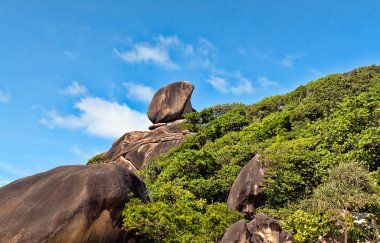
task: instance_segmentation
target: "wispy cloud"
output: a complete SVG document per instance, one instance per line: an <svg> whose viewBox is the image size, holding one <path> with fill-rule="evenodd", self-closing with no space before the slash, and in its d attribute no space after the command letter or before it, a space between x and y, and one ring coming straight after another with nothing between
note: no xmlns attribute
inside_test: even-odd
<svg viewBox="0 0 380 243"><path fill-rule="evenodd" d="M269 79L265 76L261 76L258 78L258 82L260 86L260 87L265 88L271 87L273 86L277 86L280 84L277 82Z"/></svg>
<svg viewBox="0 0 380 243"><path fill-rule="evenodd" d="M0 103L6 103L10 102L11 98L11 94L9 92L5 91L0 91Z"/></svg>
<svg viewBox="0 0 380 243"><path fill-rule="evenodd" d="M319 77L323 76L323 73L317 69L315 68L308 68L307 70L313 75L317 77Z"/></svg>
<svg viewBox="0 0 380 243"><path fill-rule="evenodd" d="M210 60L216 51L216 49L210 41L202 37L198 38L197 42L193 44L184 42L174 35L166 36L160 35L147 42L142 42L134 43L131 39L129 42L130 50L126 51L114 50L119 57L125 61L132 64L135 63L152 64L170 70L177 69L184 67L196 68L209 66Z"/></svg>
<svg viewBox="0 0 380 243"><path fill-rule="evenodd" d="M247 78L243 76L238 72L234 73L229 73L219 74L219 76L212 76L206 80L209 83L217 90L222 93L226 94L230 93L234 95L251 94L254 92L254 87L253 89L252 81Z"/></svg>
<svg viewBox="0 0 380 243"><path fill-rule="evenodd" d="M38 122L52 129L56 128L75 129L83 129L86 133L97 136L107 138L116 138L126 132L136 130L146 130L150 123L145 114L132 109L125 104L121 104L103 99L98 97L86 97L77 102L74 107L79 111L79 115L60 115L54 111L50 111L46 112L45 117Z"/></svg>
<svg viewBox="0 0 380 243"><path fill-rule="evenodd" d="M81 158L85 159L89 159L90 157L91 156L82 150L76 145L73 145L69 147L69 151L73 154Z"/></svg>
<svg viewBox="0 0 380 243"><path fill-rule="evenodd" d="M127 88L127 97L130 99L142 101L148 103L150 102L155 92L151 87L140 84L133 82L126 82L122 84Z"/></svg>
<svg viewBox="0 0 380 243"><path fill-rule="evenodd" d="M217 90L222 93L228 93L229 89L229 85L230 86L228 82L225 78L214 76L212 76L206 80L209 83Z"/></svg>
<svg viewBox="0 0 380 243"><path fill-rule="evenodd" d="M74 96L83 95L87 93L88 92L86 87L85 86L80 84L80 83L76 81L72 81L72 83L60 92L62 93L62 94Z"/></svg>
<svg viewBox="0 0 380 243"><path fill-rule="evenodd" d="M118 56L129 63L138 63L153 64L168 69L188 68L192 70L196 69L203 72L208 73L208 78L205 80L212 85L215 89L224 94L230 94L237 95L253 93L254 89L251 80L243 75L239 70L230 71L220 68L215 65L215 61L217 57L218 50L210 41L205 38L201 37L194 43L187 43L183 41L176 36L166 36L160 35L149 42L140 42L136 43L130 42L131 47L129 51L122 52L118 50L114 50ZM126 83L125 85L130 92L127 97L143 100L149 102L152 96L153 92L145 87L139 87L132 83Z"/></svg>
<svg viewBox="0 0 380 243"><path fill-rule="evenodd" d="M0 162L0 166L1 172L18 176L24 176L28 175L32 173L33 172L24 168L19 167L13 164L1 161Z"/></svg>
<svg viewBox="0 0 380 243"><path fill-rule="evenodd" d="M124 60L129 63L138 63L153 64L169 69L178 69L178 64L174 63L170 56L170 49L179 44L180 43L179 39L175 36L160 36L155 39L154 43L144 43L144 42L133 44L131 49L129 51L121 52L115 49L115 53Z"/></svg>
<svg viewBox="0 0 380 243"><path fill-rule="evenodd" d="M63 50L63 54L67 57L71 59L75 59L79 57L79 54L76 52L65 50L64 52Z"/></svg>
<svg viewBox="0 0 380 243"><path fill-rule="evenodd" d="M296 60L300 59L305 55L301 53L293 53L295 54L290 54L285 56L284 58L279 61L280 65L284 66L285 67L289 67L287 68L293 67Z"/></svg>

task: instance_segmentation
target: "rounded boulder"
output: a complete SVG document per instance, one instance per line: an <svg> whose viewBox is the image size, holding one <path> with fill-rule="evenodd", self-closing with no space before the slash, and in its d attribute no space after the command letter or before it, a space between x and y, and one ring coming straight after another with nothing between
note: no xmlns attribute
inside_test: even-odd
<svg viewBox="0 0 380 243"><path fill-rule="evenodd" d="M194 87L192 83L185 81L180 81L168 85L160 89L153 97L148 109L148 117L151 122L155 124L158 123L165 123L177 120L183 117L184 113L185 114L193 111L190 100Z"/></svg>

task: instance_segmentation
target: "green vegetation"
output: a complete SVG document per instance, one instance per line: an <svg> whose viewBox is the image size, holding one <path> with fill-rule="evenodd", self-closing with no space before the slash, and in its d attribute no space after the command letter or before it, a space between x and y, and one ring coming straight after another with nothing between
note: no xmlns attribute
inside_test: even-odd
<svg viewBox="0 0 380 243"><path fill-rule="evenodd" d="M87 165L94 164L99 164L105 162L106 160L105 155L104 157L101 153L100 155L96 155L90 159L88 160Z"/></svg>
<svg viewBox="0 0 380 243"><path fill-rule="evenodd" d="M181 146L169 152L166 156L158 158L141 171L141 175L147 184L152 202L147 204L134 200L127 204L124 215L125 226L138 232L148 238L164 241L213 242L222 235L230 222L237 219L235 213L228 210L222 205L226 202L229 190L239 171L258 152L266 168L264 191L266 198L258 211L272 214L287 229L293 233L298 242L317 242L318 238L327 233L340 235L345 228L349 239L359 240L371 237L355 224L351 215L356 212L368 212L380 217L379 208L373 199L378 197L378 188L380 181L380 66L371 66L357 69L345 74L334 74L302 86L290 93L267 98L255 104L247 106L242 104L224 105L208 108L186 116L187 122L185 126L198 134L189 137ZM304 206L313 201L328 202L331 195L337 196L345 187L352 188L346 191L349 195L342 194L341 199L330 203L342 203L324 208L317 206ZM180 190L183 196L168 200L166 188ZM348 171L360 172L363 184L355 184ZM340 210L346 210L343 219L337 214ZM343 228L331 221L344 222ZM331 189L339 184L337 191ZM215 220L208 219L212 213ZM207 229L208 233L200 232Z"/></svg>
<svg viewBox="0 0 380 243"><path fill-rule="evenodd" d="M133 199L128 203L128 207L123 211L124 220L124 224L128 229L135 230L140 234L145 235L145 239L149 242L152 238L161 242L214 242L221 239L220 237L227 227L241 218L239 213L227 209L226 205L222 203L216 203L208 205L204 199L196 199L192 193L179 187L177 187L167 184L161 188L160 198L157 198L154 202L146 204L142 203L140 199Z"/></svg>

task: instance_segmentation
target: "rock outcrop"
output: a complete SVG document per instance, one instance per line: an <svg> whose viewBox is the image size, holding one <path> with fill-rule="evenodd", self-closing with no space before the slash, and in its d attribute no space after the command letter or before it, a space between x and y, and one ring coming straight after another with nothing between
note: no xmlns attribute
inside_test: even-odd
<svg viewBox="0 0 380 243"><path fill-rule="evenodd" d="M173 83L162 88L155 94L149 106L148 111L148 117L152 123L166 123L174 121L183 118L183 115L193 111L190 100L194 87L190 82L181 81Z"/></svg>
<svg viewBox="0 0 380 243"><path fill-rule="evenodd" d="M21 179L0 188L0 203L1 207L0 214L0 242L126 242L131 235L118 227L121 223L121 212L125 204L130 198L132 193L137 197L147 200L147 193L143 182L126 168L116 164L98 164L86 166L63 166L38 174Z"/></svg>
<svg viewBox="0 0 380 243"><path fill-rule="evenodd" d="M272 218L267 215L262 213L258 213L253 220L248 223L246 223L243 219L230 226L226 231L220 243L284 243L291 243L295 242L295 241L291 233L282 230L281 226Z"/></svg>
<svg viewBox="0 0 380 243"><path fill-rule="evenodd" d="M257 153L244 167L243 167L235 180L230 190L229 195L227 200L227 204L230 209L237 210L244 214L248 219L251 219L255 210L261 203L263 199L264 195L261 193L260 188L262 185L264 178L264 169Z"/></svg>
<svg viewBox="0 0 380 243"><path fill-rule="evenodd" d="M156 156L165 154L172 148L181 144L184 140L185 136L191 134L186 130L182 130L180 126L182 119L174 122L166 124L154 129L153 131L136 131L127 133L113 143L112 148L103 154L106 159L106 163L113 162L131 166L132 170L139 170Z"/></svg>
<svg viewBox="0 0 380 243"><path fill-rule="evenodd" d="M115 141L110 149L102 154L106 158L105 163L114 162L126 166L132 171L139 170L156 156L163 155L167 153L170 149L181 144L186 136L190 134L190 131L181 129L181 123L184 123L183 115L194 110L191 105L191 97L194 87L190 82L180 81L171 84L160 89L154 96L148 108L148 117L154 124L149 127L149 131L135 131L126 133L122 137Z"/></svg>

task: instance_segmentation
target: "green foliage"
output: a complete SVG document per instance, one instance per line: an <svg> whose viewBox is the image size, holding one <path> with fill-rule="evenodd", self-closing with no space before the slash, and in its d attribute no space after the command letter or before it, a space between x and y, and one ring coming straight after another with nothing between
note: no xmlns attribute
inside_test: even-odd
<svg viewBox="0 0 380 243"><path fill-rule="evenodd" d="M380 66L372 66L356 69L348 73L331 75L302 86L287 94L270 97L250 106L238 104L216 106L186 115L186 127L197 134L188 137L182 145L152 162L140 172L147 185L152 201L147 208L163 219L176 216L170 210L182 215L188 210L195 215L199 212L205 213L210 205L225 203L231 186L240 170L258 152L265 166L265 181L262 191L267 196L261 207L280 212L276 217L296 235L299 242L312 241L329 226L330 231L334 227L326 223L327 212L315 212L314 208L306 209L301 207L310 197L315 199L319 195L331 195L342 193L335 202L340 202L340 207L348 204L347 209L352 211L369 210L380 217L379 206L366 206L364 202L374 199L378 193L370 184L369 171L379 186L380 178ZM178 222L158 233L154 231L153 226L142 224L138 231L156 239L175 239L172 232L181 232ZM352 169L354 161L361 161L358 170L362 186L355 180L339 177L339 173L330 171L339 170L345 175L344 165ZM168 200L166 188L180 188L190 195L186 200L178 199L178 195ZM182 240L187 242L192 238L184 233ZM154 207L163 207L162 212L155 212ZM295 208L284 214L291 203ZM203 209L188 205L199 205L202 201ZM355 202L354 193L358 193L359 199ZM338 184L336 178L344 182L346 184ZM141 211L139 222L144 219ZM169 225L163 221L157 225ZM130 221L127 227L132 227Z"/></svg>
<svg viewBox="0 0 380 243"><path fill-rule="evenodd" d="M361 163L354 161L343 161L331 170L327 179L319 186L315 189L310 201L314 207L324 211L329 210L348 210L354 212L359 210L370 204L379 205L380 200L377 189L373 180L370 176L369 172L365 169Z"/></svg>
<svg viewBox="0 0 380 243"><path fill-rule="evenodd" d="M318 209L323 211L334 210L337 212L342 212L343 218L336 220L342 227L344 232L345 242L347 242L350 228L351 228L352 234L360 238L359 230L352 229L354 225L350 224L352 213L364 208L367 205L378 206L380 201L380 197L374 182L370 176L369 172L365 169L361 163L354 161L343 161L331 170L326 180L319 186L315 190L310 200L311 205Z"/></svg>
<svg viewBox="0 0 380 243"><path fill-rule="evenodd" d="M326 233L331 231L338 232L340 228L334 223L336 222L331 220L336 213L333 211L329 211L328 213L324 214L315 211L313 212L309 212L301 210L297 210L293 213L284 219L284 229L293 232L296 242L318 242L318 238Z"/></svg>
<svg viewBox="0 0 380 243"><path fill-rule="evenodd" d="M94 164L99 164L105 162L106 160L105 155L104 157L101 153L100 155L97 155L88 160L87 165Z"/></svg>
<svg viewBox="0 0 380 243"><path fill-rule="evenodd" d="M148 240L157 240L160 242L214 242L220 239L227 227L242 217L238 213L227 209L226 205L222 203L207 204L205 200L201 199L196 199L194 195L188 191L178 187L167 185L161 188L160 197L156 201L146 204L142 203L140 199L132 199L126 206L123 212L123 222L125 227L130 230L134 230Z"/></svg>

